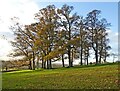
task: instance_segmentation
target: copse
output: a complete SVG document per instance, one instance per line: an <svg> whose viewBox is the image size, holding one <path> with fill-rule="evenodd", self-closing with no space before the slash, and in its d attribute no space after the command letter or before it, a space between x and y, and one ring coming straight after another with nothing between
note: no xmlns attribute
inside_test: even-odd
<svg viewBox="0 0 120 91"><path fill-rule="evenodd" d="M77 27L75 25L79 18L79 17L76 13L72 14L72 12L74 8L73 6L69 6L65 4L66 5L63 5L61 9L58 9L58 13L60 18L60 26L61 24L60 28L61 26L64 30L65 31L69 32L65 34L68 36L66 37L67 41L68 42L69 42L75 37L76 37L75 33L77 32L75 27ZM73 45L71 44L69 44L67 48L68 52L69 66L70 67L74 66L73 65L73 60L71 58L71 50Z"/></svg>
<svg viewBox="0 0 120 91"><path fill-rule="evenodd" d="M83 60L88 66L89 61L90 53L91 55L90 51L94 51L95 56L96 60L96 64L102 63L100 62L102 58L105 62L107 57L109 56L108 52L111 48L108 44L109 42L107 30L107 29L110 25L105 18L99 18L100 12L102 12L98 10L94 10L89 13L88 14L85 18L81 16L77 15L77 13L72 14L73 8L74 10L73 6L69 6L65 4L60 8L56 8L55 5L50 5L44 8L43 8L37 13L35 15L36 22L29 25L22 26L22 28L17 22L15 25L12 29L16 30L14 32L15 36L15 40L11 42L12 44L15 48L15 53L23 56L29 61L30 69L36 70L35 69L35 60L37 63L41 62L42 64L42 68L52 69L52 62L59 61L57 60L62 60L62 64L64 68L65 66L64 61L66 54L68 59L69 65L70 68L71 66L72 68L74 59L78 58L79 55L80 60L80 64L83 65Z"/></svg>
<svg viewBox="0 0 120 91"><path fill-rule="evenodd" d="M37 13L35 17L37 18L39 23L38 24L36 27L37 32L36 33L37 37L36 41L36 45L35 47L40 51L38 52L42 53L42 59L44 63L44 67L46 62L47 62L47 67L48 69L52 68L52 60L54 55L49 55L51 51L52 52L54 49L55 51L55 46L57 46L56 41L57 43L57 20L58 18L57 13L55 9L55 6L54 5L51 5L47 6L48 7L42 9Z"/></svg>
<svg viewBox="0 0 120 91"><path fill-rule="evenodd" d="M32 60L32 53L31 55L32 50L30 46L30 42L27 40L27 36L25 35L25 31L23 30L21 25L19 23L15 23L15 26L11 28L13 30L15 38L13 42L12 40L11 43L14 48L14 53L12 53L10 54L14 57L19 56L24 56L24 58L26 58L29 62L29 69L32 69L32 63L31 58Z"/></svg>
<svg viewBox="0 0 120 91"><path fill-rule="evenodd" d="M107 35L107 30L110 26L111 24L107 22L108 21L104 18L100 18L101 11L99 10L94 10L90 12L89 12L86 18L86 27L88 31L89 35L88 34L89 38L88 36L90 42L92 45L93 50L95 54L96 64L97 64L102 61L101 60L102 56L105 56L102 58L105 58L105 61L108 54L108 52L107 52L111 47L108 45L109 41L108 41L109 39L107 37L108 33Z"/></svg>

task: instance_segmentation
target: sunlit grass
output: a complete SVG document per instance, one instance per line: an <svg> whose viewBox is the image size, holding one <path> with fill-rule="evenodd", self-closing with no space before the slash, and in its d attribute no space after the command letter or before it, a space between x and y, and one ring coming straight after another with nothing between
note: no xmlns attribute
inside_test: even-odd
<svg viewBox="0 0 120 91"><path fill-rule="evenodd" d="M19 88L26 89L85 89L83 88L90 89L117 89L118 87L118 65L116 64L112 65L105 65L101 66L85 67L64 68L55 69L47 70L40 69L35 71L28 70L24 70L13 72L7 72L3 73L3 80L2 78L3 84L3 89L21 89Z"/></svg>

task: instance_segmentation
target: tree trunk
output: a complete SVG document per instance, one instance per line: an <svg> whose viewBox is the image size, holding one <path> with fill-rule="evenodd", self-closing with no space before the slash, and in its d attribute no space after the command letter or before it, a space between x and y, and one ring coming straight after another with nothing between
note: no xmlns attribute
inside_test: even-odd
<svg viewBox="0 0 120 91"><path fill-rule="evenodd" d="M33 70L35 70L35 61L33 57Z"/></svg>
<svg viewBox="0 0 120 91"><path fill-rule="evenodd" d="M51 58L49 61L50 65L49 63L49 68L52 69L52 63Z"/></svg>
<svg viewBox="0 0 120 91"><path fill-rule="evenodd" d="M33 51L33 70L35 70L35 56Z"/></svg>
<svg viewBox="0 0 120 91"><path fill-rule="evenodd" d="M83 65L82 59L83 49L84 48L81 48L80 57L80 64Z"/></svg>
<svg viewBox="0 0 120 91"><path fill-rule="evenodd" d="M71 60L71 44L69 44L68 49L68 53L69 63L69 67L72 67L73 66L73 62ZM69 39L67 40L71 41L71 26L68 18L69 30L68 34L69 32L68 36L69 34Z"/></svg>
<svg viewBox="0 0 120 91"><path fill-rule="evenodd" d="M44 62L42 58L42 68L44 68Z"/></svg>
<svg viewBox="0 0 120 91"><path fill-rule="evenodd" d="M104 64L106 62L107 54L105 52L104 60Z"/></svg>
<svg viewBox="0 0 120 91"><path fill-rule="evenodd" d="M88 57L87 55L86 62L87 60L87 66L88 64Z"/></svg>
<svg viewBox="0 0 120 91"><path fill-rule="evenodd" d="M6 71L8 71L7 65L6 67Z"/></svg>
<svg viewBox="0 0 120 91"><path fill-rule="evenodd" d="M68 50L68 55L69 63L69 67L73 66L71 64L71 56L70 47Z"/></svg>
<svg viewBox="0 0 120 91"><path fill-rule="evenodd" d="M32 70L32 61L30 59L29 64L29 69Z"/></svg>
<svg viewBox="0 0 120 91"><path fill-rule="evenodd" d="M39 60L37 60L37 69L39 69Z"/></svg>
<svg viewBox="0 0 120 91"><path fill-rule="evenodd" d="M49 64L47 59L47 69L49 69Z"/></svg>
<svg viewBox="0 0 120 91"><path fill-rule="evenodd" d="M65 67L64 62L64 54L62 54L62 61L63 67Z"/></svg>
<svg viewBox="0 0 120 91"><path fill-rule="evenodd" d="M74 50L72 48L72 57L71 64L73 68L73 64L74 56Z"/></svg>
<svg viewBox="0 0 120 91"><path fill-rule="evenodd" d="M100 53L99 62L101 65L101 55Z"/></svg>
<svg viewBox="0 0 120 91"><path fill-rule="evenodd" d="M73 67L73 61L71 59L71 67Z"/></svg>
<svg viewBox="0 0 120 91"><path fill-rule="evenodd" d="M106 61L106 57L105 55L104 62L105 64Z"/></svg>
<svg viewBox="0 0 120 91"><path fill-rule="evenodd" d="M98 50L95 51L95 52L96 64L98 64Z"/></svg>
<svg viewBox="0 0 120 91"><path fill-rule="evenodd" d="M44 67L45 70L46 68L46 61L43 61Z"/></svg>
<svg viewBox="0 0 120 91"><path fill-rule="evenodd" d="M47 60L47 69L50 69L50 60Z"/></svg>

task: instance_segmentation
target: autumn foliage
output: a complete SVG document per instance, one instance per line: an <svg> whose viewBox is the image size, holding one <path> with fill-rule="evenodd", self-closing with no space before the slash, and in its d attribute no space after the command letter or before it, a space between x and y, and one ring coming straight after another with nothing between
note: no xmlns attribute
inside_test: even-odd
<svg viewBox="0 0 120 91"><path fill-rule="evenodd" d="M102 60L106 61L106 57L109 57L108 50L112 48L108 45L109 40L107 36L108 35L107 30L107 29L110 25L105 18L100 18L99 16L101 12L100 10L94 10L88 13L86 17L83 17L79 15L76 14L78 13L73 13L71 12L75 9L74 8L73 6L69 6L65 4L61 8L57 8L53 5L50 5L45 8L42 9L37 13L35 15L36 22L29 25L22 25L17 22L11 29L14 30L15 40L11 42L12 44L15 48L15 54L19 56L21 55L29 61L30 69L35 69L35 63L37 62L41 62L42 64L42 68L48 68L48 69L52 68L52 62L60 60L62 60L63 68L64 66L64 60L67 56L69 63L69 67L72 67L74 59L79 58L80 58L80 64L83 65L83 61L85 61L88 66L89 57L91 56L91 49L95 55L96 63L97 64L101 63L101 59Z"/></svg>

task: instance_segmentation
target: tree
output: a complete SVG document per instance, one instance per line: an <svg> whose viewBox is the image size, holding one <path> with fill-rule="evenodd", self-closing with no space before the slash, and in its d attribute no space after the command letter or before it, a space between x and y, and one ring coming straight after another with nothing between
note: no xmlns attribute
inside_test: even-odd
<svg viewBox="0 0 120 91"><path fill-rule="evenodd" d="M35 42L36 40L35 39L36 35L33 31L37 28L33 25L35 24L30 24L32 25L25 25L25 30L23 32L24 37L24 41L26 41L26 43L30 46L27 48L30 48L31 56L32 56L33 70L35 70L35 60L37 56L37 50L35 50L34 46L35 48Z"/></svg>
<svg viewBox="0 0 120 91"><path fill-rule="evenodd" d="M113 64L116 57L117 59L117 54L115 53L111 53L111 56L113 56Z"/></svg>
<svg viewBox="0 0 120 91"><path fill-rule="evenodd" d="M98 47L99 53L99 63L101 63L101 57L104 61L105 63L106 61L106 56L107 58L110 54L108 52L111 48L111 46L109 46L109 38L106 37L108 37L108 33L106 31L107 27L111 26L109 25L111 24L106 22L108 21L104 18L102 18L100 22L101 31L99 31L99 33L98 37L100 41L99 42L99 49Z"/></svg>
<svg viewBox="0 0 120 91"><path fill-rule="evenodd" d="M38 49L42 50L43 56L43 60L47 62L47 67L48 69L52 68L51 61L52 63L52 59L54 55L50 55L50 54L55 48L56 45L57 47L56 43L57 35L56 37L57 33L57 29L56 31L57 25L56 26L57 22L56 24L57 20L57 16L56 12L55 7L54 5L51 5L47 6L48 7L42 9L36 14L36 18L40 21L37 22L39 22L37 26L36 25L38 39L37 37L36 42L38 45L34 46L39 48ZM41 44L43 45L40 45Z"/></svg>
<svg viewBox="0 0 120 91"><path fill-rule="evenodd" d="M58 45L60 49L63 49L61 50L62 52L57 51L60 53L60 54L62 62L63 67L65 67L64 61L65 57L63 56L67 53L66 49L67 50L65 46L64 48L64 44L66 44L66 31L62 30L64 29L59 29L58 36L57 34L58 38L57 37L58 40L57 45ZM61 26L59 25L58 25L59 27Z"/></svg>
<svg viewBox="0 0 120 91"><path fill-rule="evenodd" d="M79 17L81 18L77 21L79 22L76 22L76 26L78 31L79 29L78 37L80 37L80 41L77 47L79 48L77 48L80 52L79 51L80 54L80 64L83 65L83 61L84 59L87 63L88 65L88 57L90 56L89 51L91 47L91 44L89 40L89 33L86 28L86 21L83 17Z"/></svg>
<svg viewBox="0 0 120 91"><path fill-rule="evenodd" d="M107 34L106 32L105 36L102 37L99 45L100 45L99 48L99 63L101 63L101 59L103 59L104 62L106 62L106 58L110 56L111 55L107 52L112 48L107 44L109 43L109 39L105 39L107 38L105 37Z"/></svg>
<svg viewBox="0 0 120 91"><path fill-rule="evenodd" d="M107 22L106 19L102 18L101 21L99 18L101 17L99 16L101 12L100 10L94 10L92 11L89 13L88 14L86 18L87 24L86 22L86 27L89 32L90 35L89 40L91 41L92 47L95 53L96 63L97 65L99 62L99 60L98 59L100 54L99 53L99 49L102 50L103 48L104 45L105 47L104 43L107 44L101 40L104 39L102 37L104 36L105 39L107 36L105 35L106 31L106 30L110 25L111 24Z"/></svg>
<svg viewBox="0 0 120 91"><path fill-rule="evenodd" d="M107 38L107 34L108 35L106 31L107 29L110 25L105 18L100 18L99 16L101 11L97 10L93 10L92 12L88 13L87 17L85 18L78 16L77 13L72 14L73 8L73 6L69 6L65 4L60 9L56 9L55 5L50 5L44 8L43 8L37 13L35 15L36 22L28 25L22 26L21 27L19 23L16 23L13 29L14 31L15 36L15 40L11 42L16 49L15 50L15 55L20 56L25 56L23 57L30 61L30 69L34 69L35 71L35 63L37 59L37 63L42 62L42 68L48 68L48 69L52 68L52 62L59 60L62 60L63 67L65 67L64 63L65 55L66 53L68 56L69 63L69 67L73 67L73 60L78 57L78 53L80 56L80 61L81 65L83 65L83 61L84 59L88 66L88 59L90 55L90 50L93 49L95 56L96 60L96 64L101 63L101 58L105 61L109 55L108 51L112 48L107 44L109 43L109 39Z"/></svg>
<svg viewBox="0 0 120 91"><path fill-rule="evenodd" d="M11 28L13 31L15 36L16 36L14 40L15 41L11 41L12 46L16 48L14 51L15 51L15 54L13 55L17 56L15 55L20 56L25 56L27 59L28 60L30 61L30 69L36 70L35 69L35 52L33 48L33 43L34 45L33 41L35 39L32 37L33 35L32 36L29 30L28 31L26 26L25 28L27 29L22 28L24 27L22 26L17 22L18 23L15 23L14 27L11 27ZM33 59L33 61L30 60ZM33 68L32 66L33 64Z"/></svg>
<svg viewBox="0 0 120 91"><path fill-rule="evenodd" d="M75 30L75 24L79 18L79 16L75 13L76 14L71 14L72 10L73 10L73 6L69 6L65 4L65 5L62 6L62 8L57 10L60 17L60 24L63 29L64 27L64 30L68 32L66 32L67 34L66 33L67 37L67 42L68 42L71 43L70 42L73 38L74 35L76 31ZM73 60L71 60L71 54L72 44L70 44L67 46L68 53L69 65L69 67L72 67L73 65Z"/></svg>
<svg viewBox="0 0 120 91"><path fill-rule="evenodd" d="M87 37L87 35L86 37L87 33L85 29L84 19L82 17L81 19L77 26L78 26L80 33L79 35L80 39L80 64L83 65L83 54L85 54L86 50L85 51L86 47L86 43L84 43L88 41L86 41Z"/></svg>
<svg viewBox="0 0 120 91"><path fill-rule="evenodd" d="M88 60L89 62L88 58L90 57L90 53L91 45L88 41L85 41L84 44L83 50L84 48L83 53L83 54L85 62L85 64L86 62L88 66Z"/></svg>

